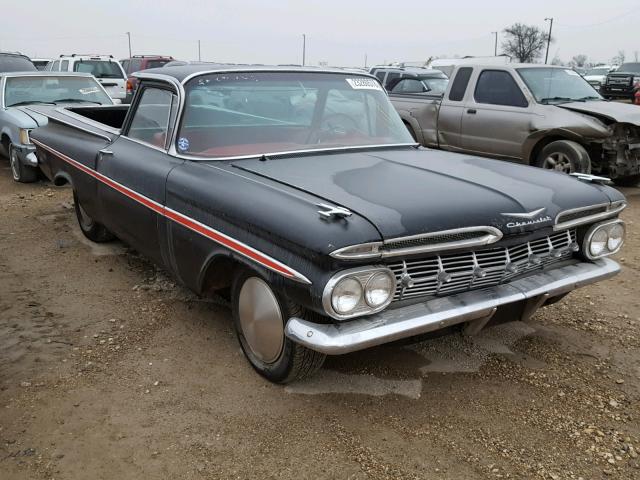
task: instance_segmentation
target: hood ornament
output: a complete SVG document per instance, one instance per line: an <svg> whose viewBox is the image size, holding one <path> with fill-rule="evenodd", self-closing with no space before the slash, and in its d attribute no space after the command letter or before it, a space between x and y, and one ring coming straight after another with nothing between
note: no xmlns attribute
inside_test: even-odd
<svg viewBox="0 0 640 480"><path fill-rule="evenodd" d="M318 210L318 212L322 217L326 219L337 218L345 218L350 216L353 214L349 210L343 207L329 205L321 203L316 205L324 210Z"/></svg>
<svg viewBox="0 0 640 480"><path fill-rule="evenodd" d="M520 213L501 213L501 215L510 217L514 218L531 219L540 215L546 211L546 207L542 207L542 208L530 212Z"/></svg>

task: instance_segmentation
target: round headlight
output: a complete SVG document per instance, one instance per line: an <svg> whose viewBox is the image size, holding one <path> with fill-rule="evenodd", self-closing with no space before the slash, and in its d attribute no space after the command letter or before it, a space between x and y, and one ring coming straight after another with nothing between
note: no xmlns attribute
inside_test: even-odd
<svg viewBox="0 0 640 480"><path fill-rule="evenodd" d="M592 257L598 257L604 253L606 249L607 243L609 238L607 232L604 228L600 228L595 231L591 238L589 246L589 251Z"/></svg>
<svg viewBox="0 0 640 480"><path fill-rule="evenodd" d="M331 296L331 303L334 311L340 314L347 314L353 310L361 302L363 294L363 289L361 283L356 279L348 277L345 277L334 286Z"/></svg>
<svg viewBox="0 0 640 480"><path fill-rule="evenodd" d="M376 308L386 303L393 294L394 290L394 278L387 272L382 271L373 275L368 281L365 287L365 300L368 305L373 308Z"/></svg>
<svg viewBox="0 0 640 480"><path fill-rule="evenodd" d="M625 229L623 225L619 223L611 225L609 228L608 235L607 247L609 251L614 252L618 250L622 244L624 240Z"/></svg>

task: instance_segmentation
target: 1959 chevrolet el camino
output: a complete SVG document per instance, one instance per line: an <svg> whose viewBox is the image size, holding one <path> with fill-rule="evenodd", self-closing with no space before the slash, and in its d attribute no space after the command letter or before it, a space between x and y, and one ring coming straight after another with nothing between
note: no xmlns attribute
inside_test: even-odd
<svg viewBox="0 0 640 480"><path fill-rule="evenodd" d="M271 381L285 383L317 371L327 354L341 354L456 326L472 335L490 322L530 318L539 307L556 301L573 289L616 275L620 266L606 257L617 252L623 244L625 228L618 215L626 206L624 197L598 177L569 175L487 159L425 149L415 144L375 77L337 70L194 65L150 70L138 74L141 83L131 106L29 107L50 118L47 125L32 132L40 169L57 185L72 184L80 229L93 241L106 241L116 236L157 262L199 295L226 288L230 293L235 327L243 350L254 369Z"/></svg>

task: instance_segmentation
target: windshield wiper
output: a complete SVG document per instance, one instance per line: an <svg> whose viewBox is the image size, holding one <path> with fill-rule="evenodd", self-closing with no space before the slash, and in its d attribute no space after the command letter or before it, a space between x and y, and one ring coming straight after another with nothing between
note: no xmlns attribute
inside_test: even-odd
<svg viewBox="0 0 640 480"><path fill-rule="evenodd" d="M51 105L55 105L55 103L54 102L50 102L34 100L31 100L27 101L23 101L19 102L9 105L6 106L8 107L21 106L33 104Z"/></svg>
<svg viewBox="0 0 640 480"><path fill-rule="evenodd" d="M586 96L579 99L578 99L579 101L596 100L603 100L602 97L596 96Z"/></svg>
<svg viewBox="0 0 640 480"><path fill-rule="evenodd" d="M577 100L572 98L566 97L561 97L558 96L554 97L544 98L540 100L540 103L544 104L548 104L548 103L553 101L554 103L555 101L562 102L570 102L575 101Z"/></svg>
<svg viewBox="0 0 640 480"><path fill-rule="evenodd" d="M54 104L63 103L94 103L92 104L102 105L102 103L100 102L94 101L75 98L62 98L64 99L59 99L55 100Z"/></svg>

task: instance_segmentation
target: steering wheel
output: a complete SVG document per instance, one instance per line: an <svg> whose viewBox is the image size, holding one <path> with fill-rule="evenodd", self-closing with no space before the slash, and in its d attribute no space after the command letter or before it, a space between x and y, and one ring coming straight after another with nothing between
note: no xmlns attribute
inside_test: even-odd
<svg viewBox="0 0 640 480"><path fill-rule="evenodd" d="M358 131L358 122L352 117L348 115L340 113L326 115L321 121L319 126L311 130L306 143L322 143L327 139L344 137L355 130Z"/></svg>

